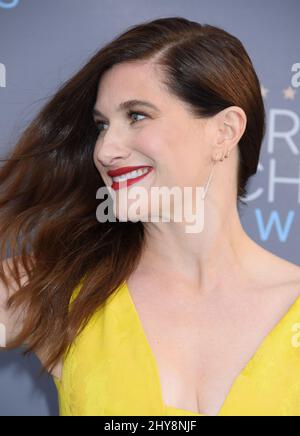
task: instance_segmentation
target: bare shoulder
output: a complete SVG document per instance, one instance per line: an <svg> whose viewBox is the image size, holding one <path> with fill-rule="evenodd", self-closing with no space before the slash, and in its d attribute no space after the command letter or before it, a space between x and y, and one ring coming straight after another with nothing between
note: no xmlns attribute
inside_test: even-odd
<svg viewBox="0 0 300 436"><path fill-rule="evenodd" d="M276 255L272 253L271 254L270 262L271 260L270 270L271 276L280 278L283 283L300 283L300 265L296 264Z"/></svg>
<svg viewBox="0 0 300 436"><path fill-rule="evenodd" d="M256 260L259 273L263 279L262 282L266 284L266 289L274 290L278 290L278 294L283 294L292 299L298 295L300 295L300 265L289 261L261 247L261 255Z"/></svg>
<svg viewBox="0 0 300 436"><path fill-rule="evenodd" d="M56 377L60 382L62 378L62 372L63 362L61 361L59 361L55 366L51 372L49 372L52 376Z"/></svg>

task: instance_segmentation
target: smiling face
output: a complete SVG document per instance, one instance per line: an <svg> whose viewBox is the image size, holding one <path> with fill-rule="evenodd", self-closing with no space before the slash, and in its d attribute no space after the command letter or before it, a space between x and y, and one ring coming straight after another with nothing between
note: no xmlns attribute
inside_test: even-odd
<svg viewBox="0 0 300 436"><path fill-rule="evenodd" d="M213 142L213 131L208 120L193 117L184 103L170 93L159 79L161 74L157 67L149 61L143 62L139 61L134 63L124 63L116 65L106 72L100 80L95 108L94 118L99 130L99 134L94 151L94 162L106 186L111 187L113 180L107 173L111 170L131 166L149 166L153 168L149 174L124 189L115 190L116 198L122 196L124 192L138 186L142 186L150 193L151 187L177 187L181 188L186 187L204 186L206 180L211 157L211 146ZM149 102L157 108L136 104L129 108L120 109L118 105L130 100L140 100ZM140 204L139 216L149 216L151 205L148 201ZM128 201L128 207L133 200L118 198L121 209L123 202ZM133 211L128 219L134 218ZM157 210L159 216L161 212Z"/></svg>

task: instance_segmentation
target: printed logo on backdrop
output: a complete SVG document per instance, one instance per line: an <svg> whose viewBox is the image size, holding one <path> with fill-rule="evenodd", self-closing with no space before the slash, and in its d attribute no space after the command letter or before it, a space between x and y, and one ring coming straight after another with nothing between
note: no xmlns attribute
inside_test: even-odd
<svg viewBox="0 0 300 436"><path fill-rule="evenodd" d="M16 7L17 6L18 6L20 0L0 0L0 8L5 9L11 9Z"/></svg>
<svg viewBox="0 0 300 436"><path fill-rule="evenodd" d="M282 107L268 107L268 114L266 138L266 154L269 159L265 165L260 162L258 166L258 173L262 171L265 175L263 182L267 185L264 187L258 187L254 192L250 193L246 199L249 203L260 198L266 203L270 204L275 203L275 207L270 213L257 207L254 211L259 236L262 241L266 241L273 236L281 242L286 243L293 227L299 221L296 216L296 208L289 208L287 203L285 208L276 209L276 202L281 202L284 191L291 198L297 207L300 203L300 110L300 106L297 93L300 86L300 63L294 63L290 69L290 85L281 91ZM270 96L278 97L278 92L268 89L261 83L261 90L264 100L268 100ZM275 159L276 152L283 151L285 155L284 159ZM287 170L287 165L291 160L291 167ZM295 111L295 103L299 105Z"/></svg>

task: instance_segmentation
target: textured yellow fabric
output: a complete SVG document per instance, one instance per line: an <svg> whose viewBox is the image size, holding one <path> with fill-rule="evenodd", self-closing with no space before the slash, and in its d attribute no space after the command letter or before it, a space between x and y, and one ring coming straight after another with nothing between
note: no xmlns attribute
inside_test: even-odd
<svg viewBox="0 0 300 436"><path fill-rule="evenodd" d="M205 415L181 409L164 404L157 364L125 281L93 316L83 331L77 336L64 360L61 380L54 378L58 392L60 416L183 416L191 415L200 417ZM300 295L280 321L264 339L250 360L235 380L217 416L300 416ZM80 290L81 283L73 290L76 296Z"/></svg>

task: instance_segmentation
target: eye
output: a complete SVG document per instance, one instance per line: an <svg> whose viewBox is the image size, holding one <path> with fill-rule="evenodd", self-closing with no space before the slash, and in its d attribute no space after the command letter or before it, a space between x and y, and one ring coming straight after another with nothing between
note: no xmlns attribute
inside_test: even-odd
<svg viewBox="0 0 300 436"><path fill-rule="evenodd" d="M107 124L104 121L100 120L95 120L95 124L97 129L99 133L101 133L103 129L100 127L104 124ZM133 115L140 115L146 117L147 115L143 113L140 112L128 111L127 114L128 117L131 117ZM134 122L136 122L135 120Z"/></svg>

